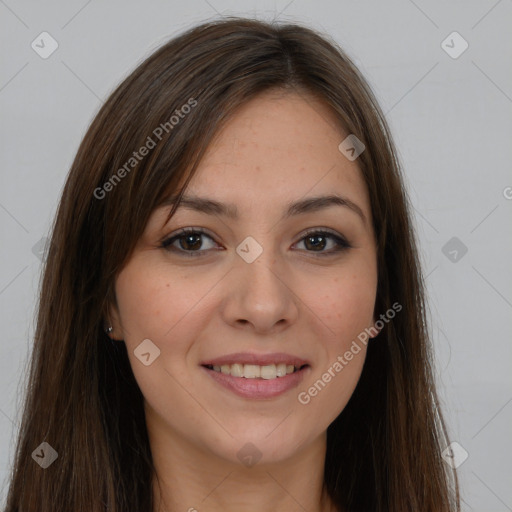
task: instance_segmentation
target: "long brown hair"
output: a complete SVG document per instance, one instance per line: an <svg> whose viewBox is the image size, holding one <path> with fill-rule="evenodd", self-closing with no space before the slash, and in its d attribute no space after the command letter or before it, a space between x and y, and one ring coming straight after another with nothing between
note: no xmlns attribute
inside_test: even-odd
<svg viewBox="0 0 512 512"><path fill-rule="evenodd" d="M154 471L145 422L142 395L133 376L124 342L112 343L103 330L109 305L115 304L114 281L133 250L152 212L170 192L181 196L213 136L237 108L262 92L273 88L321 98L332 110L344 131L356 135L367 147L357 160L369 192L378 254L378 287L375 308L376 318L398 301L404 310L385 326L376 340L370 341L361 379L347 406L328 428L324 483L335 505L350 511L451 512L460 509L456 474L440 458L447 439L434 384L423 282L403 179L387 123L368 84L346 54L328 37L296 24L283 25L235 17L204 23L169 41L140 64L113 92L94 119L79 148L67 180L55 220L41 284L36 331L24 410L7 502L7 512L101 512L140 512L153 510L152 479ZM45 441L59 454L55 462L43 470L30 456ZM154 144L144 157L134 159L134 151L151 146L148 136Z"/></svg>

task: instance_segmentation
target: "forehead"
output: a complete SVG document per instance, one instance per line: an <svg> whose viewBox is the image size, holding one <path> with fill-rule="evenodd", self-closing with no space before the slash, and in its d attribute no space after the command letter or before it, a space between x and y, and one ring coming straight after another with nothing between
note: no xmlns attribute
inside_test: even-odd
<svg viewBox="0 0 512 512"><path fill-rule="evenodd" d="M310 95L269 91L243 105L229 120L214 138L187 187L186 193L236 204L243 215L244 206L255 205L272 207L276 203L290 202L308 196L331 193L338 193L355 201L369 215L370 207L366 185L356 161L351 162L339 151L338 146L347 135L334 115L327 106Z"/></svg>

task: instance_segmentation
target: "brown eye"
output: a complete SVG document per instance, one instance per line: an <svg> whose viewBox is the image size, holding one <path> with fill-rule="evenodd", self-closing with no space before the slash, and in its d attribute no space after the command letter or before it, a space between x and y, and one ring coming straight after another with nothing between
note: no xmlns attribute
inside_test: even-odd
<svg viewBox="0 0 512 512"><path fill-rule="evenodd" d="M202 230L197 228L183 228L179 233L168 238L161 243L161 247L169 251L177 252L178 253L189 256L200 256L212 248L204 248L205 241L204 238L214 242L213 239Z"/></svg>
<svg viewBox="0 0 512 512"><path fill-rule="evenodd" d="M326 241L326 237L322 235L311 235L304 238L305 241L305 245L307 249L311 249L316 251L317 249L321 250L324 249L327 243Z"/></svg>
<svg viewBox="0 0 512 512"><path fill-rule="evenodd" d="M318 253L318 255L326 255L336 253L347 249L351 247L347 241L338 235L328 231L311 231L304 236L299 242L299 243L303 242L307 252L311 252ZM327 246L329 250L325 250ZM330 250L328 246L331 246Z"/></svg>
<svg viewBox="0 0 512 512"><path fill-rule="evenodd" d="M187 250L199 250L202 244L201 234L188 234L177 238L179 242L180 248Z"/></svg>

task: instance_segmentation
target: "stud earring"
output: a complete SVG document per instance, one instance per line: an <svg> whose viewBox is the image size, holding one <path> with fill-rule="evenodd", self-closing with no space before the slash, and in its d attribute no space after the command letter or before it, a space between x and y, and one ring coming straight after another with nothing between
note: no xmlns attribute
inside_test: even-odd
<svg viewBox="0 0 512 512"><path fill-rule="evenodd" d="M107 334L111 334L113 332L113 328L112 326L108 326L105 330L105 331Z"/></svg>

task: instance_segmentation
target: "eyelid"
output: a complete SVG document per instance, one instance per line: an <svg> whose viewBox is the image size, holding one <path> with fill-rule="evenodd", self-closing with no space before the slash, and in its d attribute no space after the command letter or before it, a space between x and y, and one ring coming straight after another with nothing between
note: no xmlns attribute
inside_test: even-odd
<svg viewBox="0 0 512 512"><path fill-rule="evenodd" d="M344 237L343 235L329 228L317 227L313 228L308 228L305 232L301 233L300 237L298 241L302 240L303 238L312 234L327 234L331 235L336 238L338 238L348 244L348 242Z"/></svg>

